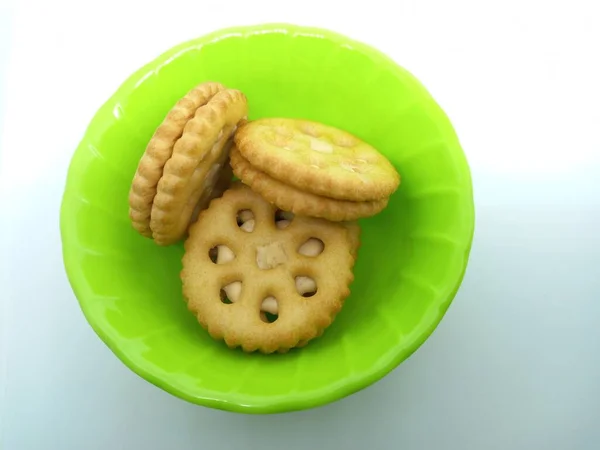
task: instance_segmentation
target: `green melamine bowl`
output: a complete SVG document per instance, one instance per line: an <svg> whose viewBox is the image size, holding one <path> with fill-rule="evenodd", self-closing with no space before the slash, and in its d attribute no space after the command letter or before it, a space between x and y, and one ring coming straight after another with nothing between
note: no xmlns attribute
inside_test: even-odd
<svg viewBox="0 0 600 450"><path fill-rule="evenodd" d="M133 74L96 113L73 156L62 201L61 230L64 262L70 282L85 316L97 334L124 363L146 380L185 400L210 407L247 413L271 413L309 408L339 399L377 381L409 356L427 339L443 316L458 289L467 265L474 228L474 207L469 167L450 121L423 86L413 76L377 50L330 31L290 25L272 24L226 29L174 47ZM324 335L304 348L280 355L246 354L211 339L186 307L179 278L183 246L160 247L135 232L128 219L128 191L139 159L152 134L174 103L195 85L209 79L243 91L249 100L250 119L269 116L307 118L345 129L373 145L389 158L402 176L402 184L383 213L360 222L363 230L352 293L339 315Z"/></svg>

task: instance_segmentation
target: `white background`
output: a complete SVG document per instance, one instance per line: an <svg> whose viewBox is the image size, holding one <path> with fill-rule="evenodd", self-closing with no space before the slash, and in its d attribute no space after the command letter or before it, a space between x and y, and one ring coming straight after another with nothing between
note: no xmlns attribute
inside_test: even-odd
<svg viewBox="0 0 600 450"><path fill-rule="evenodd" d="M600 20L593 1L500 1L434 0L344 2L344 6L324 1L168 1L138 4L102 0L69 5L54 1L0 5L0 309L2 327L0 353L0 448L11 450L48 449L288 449L327 448L336 449L579 450L600 448L600 71ZM278 416L245 416L210 410L178 400L135 376L101 343L83 318L63 272L57 215L68 162L93 113L130 73L171 46L222 27L275 21L327 27L377 46L419 77L445 109L458 131L473 172L478 222L470 264L461 290L438 329L415 355L377 384L342 401L314 410Z"/></svg>

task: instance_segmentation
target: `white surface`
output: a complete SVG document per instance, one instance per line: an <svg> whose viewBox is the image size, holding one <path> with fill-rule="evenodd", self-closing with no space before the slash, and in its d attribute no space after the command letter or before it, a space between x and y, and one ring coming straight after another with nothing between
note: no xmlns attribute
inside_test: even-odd
<svg viewBox="0 0 600 450"><path fill-rule="evenodd" d="M5 119L0 137L0 209L2 330L0 408L0 447L7 450L52 449L275 449L338 448L342 449L577 450L600 448L600 269L600 157L599 20L592 1L400 1L397 6L374 0L340 10L323 1L282 2L244 1L182 3L172 0L155 7L118 2L113 9L105 0L90 6L62 6L56 2L17 5L12 18L0 7L0 50L6 51L6 35L11 34L8 64L2 56L0 73L7 85L0 92ZM132 71L174 44L224 26L272 21L286 21L327 27L378 46L419 77L449 114L460 136L472 168L477 206L477 225L470 266L460 292L438 329L413 357L379 383L347 399L316 410L277 416L243 416L205 409L180 401L135 376L101 343L84 320L62 270L58 224L59 203L69 159L92 114Z"/></svg>

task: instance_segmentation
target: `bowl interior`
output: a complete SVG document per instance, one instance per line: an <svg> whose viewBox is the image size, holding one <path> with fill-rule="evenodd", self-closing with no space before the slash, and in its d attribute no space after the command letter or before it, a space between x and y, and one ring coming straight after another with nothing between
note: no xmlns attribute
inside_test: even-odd
<svg viewBox="0 0 600 450"><path fill-rule="evenodd" d="M199 404L236 411L273 412L306 408L337 399L374 382L411 354L433 331L458 289L467 261L473 230L473 203L468 166L449 121L432 98L413 76L373 49L331 32L286 25L272 25L225 30L175 47L135 73L98 111L73 157L62 206L61 225L65 266L71 283L89 323L113 351L137 373L171 393ZM308 118L348 130L378 148L395 165L402 177L401 188L393 195L388 208L378 216L361 221L363 232L352 292L340 314L326 333L303 349L283 355L244 354L212 340L186 308L182 298L180 277L182 244L164 248L136 234L128 220L128 190L139 159L151 135L173 104L197 83L210 79L243 91L249 99L250 119L269 116Z"/></svg>

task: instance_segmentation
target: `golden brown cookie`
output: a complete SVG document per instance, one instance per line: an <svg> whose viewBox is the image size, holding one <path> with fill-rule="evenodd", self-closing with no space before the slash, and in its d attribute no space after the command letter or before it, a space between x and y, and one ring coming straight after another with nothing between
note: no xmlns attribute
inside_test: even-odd
<svg viewBox="0 0 600 450"><path fill-rule="evenodd" d="M213 188L223 169L227 167L232 138L238 123L247 116L247 99L240 91L227 89L217 93L207 104L197 109L194 116L185 126L181 138L175 143L172 156L166 163L157 190L152 207L150 223L153 238L159 245L166 245L176 242L184 237L194 213L198 211L197 205L207 205L214 196Z"/></svg>
<svg viewBox="0 0 600 450"><path fill-rule="evenodd" d="M283 210L288 211L301 215L323 218L333 221L350 221L375 215L384 209L388 203L388 199L360 202L356 202L333 199L307 192L277 180L252 166L241 154L234 145L231 152L231 164L235 175L246 184L263 196L267 200Z"/></svg>
<svg viewBox="0 0 600 450"><path fill-rule="evenodd" d="M133 227L144 236L151 237L150 222L151 211L159 180L162 176L164 165L172 155L173 147L181 137L185 126L189 120L193 118L196 111L205 104L218 92L225 89L222 84L211 82L205 82L192 89L181 99L175 105L156 130L149 142L146 149L139 162L132 184L129 195L129 203L130 207L129 214Z"/></svg>
<svg viewBox="0 0 600 450"><path fill-rule="evenodd" d="M183 292L190 310L214 339L223 339L230 348L241 346L244 351L250 352L258 350L264 353L283 352L303 344L318 336L331 324L349 293L349 286L353 279L353 243L344 224L313 218L289 215L280 211L247 186L237 181L221 198L215 199L190 227L185 246L182 272Z"/></svg>
<svg viewBox="0 0 600 450"><path fill-rule="evenodd" d="M381 200L389 197L399 186L400 176L390 162L374 148L348 132L313 121L281 118L266 118L249 122L239 129L235 138L235 142L242 156L257 169L278 180L282 181L303 191L340 200L359 201Z"/></svg>

